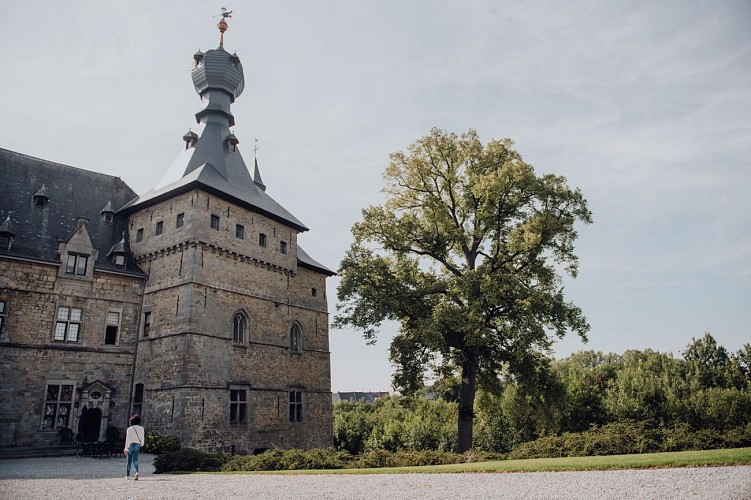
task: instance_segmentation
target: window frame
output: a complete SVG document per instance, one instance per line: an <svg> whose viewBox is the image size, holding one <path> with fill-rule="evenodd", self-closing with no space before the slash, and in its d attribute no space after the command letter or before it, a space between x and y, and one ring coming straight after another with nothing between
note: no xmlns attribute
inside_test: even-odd
<svg viewBox="0 0 751 500"><path fill-rule="evenodd" d="M159 236L163 234L164 232L164 222L165 221L161 220L155 223L155 229L154 234L155 236Z"/></svg>
<svg viewBox="0 0 751 500"><path fill-rule="evenodd" d="M119 345L119 336L121 328L122 311L114 310L108 310L105 314L105 333L103 341L103 345ZM107 342L108 338L110 335L110 327L114 327L114 337L111 342ZM110 323L110 315L117 315L117 320L116 324Z"/></svg>
<svg viewBox="0 0 751 500"><path fill-rule="evenodd" d="M234 386L230 386L229 391L229 423L233 426L248 425L248 389Z"/></svg>
<svg viewBox="0 0 751 500"><path fill-rule="evenodd" d="M259 233L258 244L261 247L266 248L267 246L267 235L264 233Z"/></svg>
<svg viewBox="0 0 751 500"><path fill-rule="evenodd" d="M182 228L184 224L184 212L176 214L175 228Z"/></svg>
<svg viewBox="0 0 751 500"><path fill-rule="evenodd" d="M288 398L289 405L288 406L288 419L290 423L299 423L303 422L304 416L304 412L303 389L298 388L288 390L289 397Z"/></svg>
<svg viewBox="0 0 751 500"><path fill-rule="evenodd" d="M135 414L139 415L143 418L143 412L144 388L144 383L138 383L134 385L133 399L131 406L131 415Z"/></svg>
<svg viewBox="0 0 751 500"><path fill-rule="evenodd" d="M288 253L288 245L286 241L280 241L279 244L279 252L282 254L287 255Z"/></svg>
<svg viewBox="0 0 751 500"><path fill-rule="evenodd" d="M79 276L86 276L88 269L88 261L90 256L85 254L81 254L73 252L68 252L65 267L65 274Z"/></svg>
<svg viewBox="0 0 751 500"><path fill-rule="evenodd" d="M135 242L138 243L143 241L144 229L145 228L138 228L136 231L136 233Z"/></svg>
<svg viewBox="0 0 751 500"><path fill-rule="evenodd" d="M233 344L245 344L248 330L248 319L246 315L242 312L237 312L233 317Z"/></svg>
<svg viewBox="0 0 751 500"><path fill-rule="evenodd" d="M40 430L45 431L57 431L64 427L70 428L73 405L75 397L76 382L69 380L47 380L45 384L43 400L43 406L40 424ZM50 387L57 387L57 392L52 399L51 394ZM65 389L62 387L70 387L69 392ZM68 396L68 399L63 399L64 396ZM51 425L47 423L51 421Z"/></svg>
<svg viewBox="0 0 751 500"><path fill-rule="evenodd" d="M8 315L8 301L4 299L0 301L0 337L4 337L5 324L6 326Z"/></svg>
<svg viewBox="0 0 751 500"><path fill-rule="evenodd" d="M294 322L290 327L289 332L289 344L290 352L294 354L300 354L303 352L303 348L302 344L303 340L303 335L302 326L298 322Z"/></svg>
<svg viewBox="0 0 751 500"><path fill-rule="evenodd" d="M83 319L83 308L64 305L56 307L56 312L53 330L53 342L71 344L80 343ZM70 340L71 325L76 325L77 327L75 331L76 336L74 340ZM61 339L56 338L59 332L58 325L65 325L63 331L63 338ZM75 310L79 311L79 319L71 319L71 313ZM61 319L60 314L62 309L67 309L66 317Z"/></svg>
<svg viewBox="0 0 751 500"><path fill-rule="evenodd" d="M143 311L142 337L149 337L150 335L151 325L152 311Z"/></svg>
<svg viewBox="0 0 751 500"><path fill-rule="evenodd" d="M235 235L236 239L242 240L246 239L245 238L244 230L245 228L244 226L240 224L236 224L235 233Z"/></svg>
<svg viewBox="0 0 751 500"><path fill-rule="evenodd" d="M211 214L210 217L210 229L215 230L219 231L220 230L220 226L221 220L220 216L216 214Z"/></svg>

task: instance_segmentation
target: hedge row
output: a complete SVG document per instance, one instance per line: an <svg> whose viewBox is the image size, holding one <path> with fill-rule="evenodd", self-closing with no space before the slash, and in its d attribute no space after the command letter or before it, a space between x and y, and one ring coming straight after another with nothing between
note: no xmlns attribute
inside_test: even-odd
<svg viewBox="0 0 751 500"><path fill-rule="evenodd" d="M654 427L642 422L619 422L593 428L582 433L565 433L559 436L549 436L519 445L509 453L502 456L476 451L460 454L438 451L398 451L374 450L354 456L345 451L333 448L304 450L295 449L287 450L274 449L258 455L239 455L231 457L221 454L211 454L188 448L160 455L154 461L155 473L206 471L204 472L231 471L318 470L324 469L373 468L438 465L504 459L544 458L623 454L744 447L751 446L751 423L722 432L709 429L694 431L686 424L667 429Z"/></svg>

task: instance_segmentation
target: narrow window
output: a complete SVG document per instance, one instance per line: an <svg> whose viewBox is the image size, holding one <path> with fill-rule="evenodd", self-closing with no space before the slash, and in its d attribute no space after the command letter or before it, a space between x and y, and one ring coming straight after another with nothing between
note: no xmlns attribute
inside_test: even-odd
<svg viewBox="0 0 751 500"><path fill-rule="evenodd" d="M303 410L302 391L296 390L290 390L289 393L289 422L302 422L303 418Z"/></svg>
<svg viewBox="0 0 751 500"><path fill-rule="evenodd" d="M134 391L132 409L132 414L143 416L143 404L144 388L144 384L140 383L134 385Z"/></svg>
<svg viewBox="0 0 751 500"><path fill-rule="evenodd" d="M233 343L243 343L245 338L246 322L244 315L239 313L234 316L233 337Z"/></svg>
<svg viewBox="0 0 751 500"><path fill-rule="evenodd" d="M244 239L244 226L239 224L237 224L236 227L236 238L242 240Z"/></svg>
<svg viewBox="0 0 751 500"><path fill-rule="evenodd" d="M212 214L211 217L210 221L210 225L211 229L218 230L219 230L219 227L220 217L217 215Z"/></svg>
<svg viewBox="0 0 751 500"><path fill-rule="evenodd" d="M284 241L280 241L280 245L279 247L280 253L285 254L287 254L287 243Z"/></svg>
<svg viewBox="0 0 751 500"><path fill-rule="evenodd" d="M6 322L7 314L7 309L6 302L4 301L0 301L0 336L2 336L4 332L4 326Z"/></svg>
<svg viewBox="0 0 751 500"><path fill-rule="evenodd" d="M69 254L67 259L66 268L66 274L86 275L86 271L88 259L88 257L83 255L73 254Z"/></svg>
<svg viewBox="0 0 751 500"><path fill-rule="evenodd" d="M136 233L136 242L140 242L143 240L143 236L144 232L143 228L139 228Z"/></svg>
<svg viewBox="0 0 751 500"><path fill-rule="evenodd" d="M106 319L105 342L103 343L110 345L115 345L117 342L120 320L120 315L118 312L108 311Z"/></svg>
<svg viewBox="0 0 751 500"><path fill-rule="evenodd" d="M177 213L175 227L178 228L179 228L183 227L184 223L184 213L179 213L178 215Z"/></svg>
<svg viewBox="0 0 751 500"><path fill-rule="evenodd" d="M266 247L267 243L267 238L266 234L262 233L259 233L259 238L258 242L259 246L264 247Z"/></svg>
<svg viewBox="0 0 751 500"><path fill-rule="evenodd" d="M317 295L317 289L312 287L311 292L312 297L316 297Z"/></svg>
<svg viewBox="0 0 751 500"><path fill-rule="evenodd" d="M298 323L294 323L290 330L290 348L292 352L297 353L302 352L302 335L301 328Z"/></svg>
<svg viewBox="0 0 751 500"><path fill-rule="evenodd" d="M230 424L238 424L245 423L247 419L247 391L244 389L230 389Z"/></svg>
<svg viewBox="0 0 751 500"><path fill-rule="evenodd" d="M148 337L149 335L151 324L151 312L145 312L144 314L143 329L143 337Z"/></svg>
<svg viewBox="0 0 751 500"><path fill-rule="evenodd" d="M155 230L155 235L161 235L163 232L163 221L159 221L156 223Z"/></svg>
<svg viewBox="0 0 751 500"><path fill-rule="evenodd" d="M54 341L65 342L78 342L82 318L82 309L72 307L62 306L58 308L57 313L54 336Z"/></svg>
<svg viewBox="0 0 751 500"><path fill-rule="evenodd" d="M71 383L47 383L45 393L45 403L42 421L42 430L50 430L66 428L70 428L70 421L71 409L74 392L74 385Z"/></svg>

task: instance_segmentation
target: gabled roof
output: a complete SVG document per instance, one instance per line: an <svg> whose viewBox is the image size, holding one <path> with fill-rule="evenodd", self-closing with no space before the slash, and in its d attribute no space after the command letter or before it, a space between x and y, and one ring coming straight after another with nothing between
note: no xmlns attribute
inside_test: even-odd
<svg viewBox="0 0 751 500"><path fill-rule="evenodd" d="M122 271L107 260L106 251L119 241L127 230L127 219L115 216L111 223L105 223L100 212L110 200L117 206L121 206L136 197L136 193L118 177L89 171L29 156L0 148L0 217L3 221L10 215L15 236L11 251L1 251L0 255L9 255L59 263L58 243L67 240L77 228L77 220L82 217L88 219L88 232L94 246L100 250L95 268ZM42 207L36 206L32 198L40 191L43 184L48 202ZM143 274L133 262L129 262L126 270Z"/></svg>

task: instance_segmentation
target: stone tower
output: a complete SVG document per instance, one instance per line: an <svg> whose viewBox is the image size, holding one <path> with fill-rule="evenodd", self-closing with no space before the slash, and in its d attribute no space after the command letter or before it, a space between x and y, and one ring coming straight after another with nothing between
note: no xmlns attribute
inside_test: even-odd
<svg viewBox="0 0 751 500"><path fill-rule="evenodd" d="M135 356L131 410L142 414L147 431L176 435L188 446L214 451L254 452L272 447L301 448L332 446L332 425L327 302L325 280L334 273L311 258L297 244L298 235L308 228L267 194L256 163L252 176L240 152L238 139L232 132L235 121L230 106L244 91L243 67L238 56L224 50L223 35L228 26L223 18L218 27L223 34L218 48L193 55L192 79L202 104L196 116L198 126L184 135L185 148L156 187L116 212L128 218L130 246L134 260L147 275Z"/></svg>

